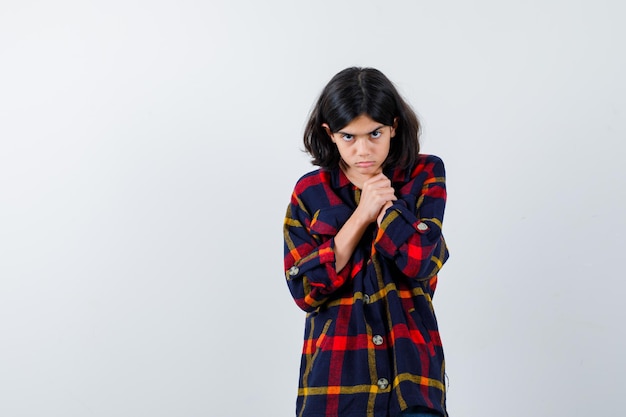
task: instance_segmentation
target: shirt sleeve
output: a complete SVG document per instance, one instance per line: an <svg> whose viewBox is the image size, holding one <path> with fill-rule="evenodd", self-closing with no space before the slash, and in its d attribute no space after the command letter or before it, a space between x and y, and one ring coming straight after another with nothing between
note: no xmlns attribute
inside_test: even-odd
<svg viewBox="0 0 626 417"><path fill-rule="evenodd" d="M446 199L445 170L442 160L430 155L422 168L424 173L415 177L407 187L409 191L405 199L400 197L387 211L382 221L374 242L376 250L383 256L394 261L401 272L409 278L420 279L428 279L435 276L449 257L448 249L442 234L442 225Z"/></svg>
<svg viewBox="0 0 626 417"><path fill-rule="evenodd" d="M311 215L304 206L298 195L294 192L291 202L287 210L284 223L284 264L285 274L290 291L297 305L306 312L314 311L328 299L330 295L343 285L349 277L352 266L350 261L338 274L335 268L334 236L350 214L346 207L332 208L318 211Z"/></svg>

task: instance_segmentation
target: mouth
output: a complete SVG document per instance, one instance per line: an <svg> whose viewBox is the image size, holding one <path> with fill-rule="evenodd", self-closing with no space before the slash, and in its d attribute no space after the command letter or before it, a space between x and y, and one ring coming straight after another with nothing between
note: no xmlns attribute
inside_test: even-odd
<svg viewBox="0 0 626 417"><path fill-rule="evenodd" d="M360 168L367 168L371 167L375 165L375 162L371 161L361 161L363 162L359 162L355 163L356 166Z"/></svg>

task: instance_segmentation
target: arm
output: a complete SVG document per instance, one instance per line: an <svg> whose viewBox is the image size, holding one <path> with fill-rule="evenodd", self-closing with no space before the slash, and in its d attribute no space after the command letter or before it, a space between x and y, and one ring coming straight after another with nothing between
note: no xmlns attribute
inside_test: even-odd
<svg viewBox="0 0 626 417"><path fill-rule="evenodd" d="M348 263L367 227L369 223L358 216L355 212L342 227L335 237L335 267L337 271L342 271Z"/></svg>
<svg viewBox="0 0 626 417"><path fill-rule="evenodd" d="M297 191L293 192L291 203L287 211L284 227L285 254L284 263L287 281L291 292L298 306L306 311L314 310L326 301L331 294L339 288L350 278L352 270L351 258L367 227L374 222L384 203L396 199L390 181L380 173L364 183L358 207L352 212L346 206L340 205L319 210L311 215L306 207Z"/></svg>
<svg viewBox="0 0 626 417"><path fill-rule="evenodd" d="M380 221L380 226L375 241L375 247L381 255L394 261L402 273L410 278L421 279L427 279L435 276L447 259L449 255L447 247L441 231L446 199L445 172L443 162L438 158L430 156L416 168L417 174L406 187L411 198L397 200L388 207Z"/></svg>
<svg viewBox="0 0 626 417"><path fill-rule="evenodd" d="M362 237L367 227L377 219L382 209L397 199L393 188L389 179L381 173L372 177L363 183L360 201L355 211L337 234L335 242L336 267L339 272L345 265L351 257L358 243Z"/></svg>
<svg viewBox="0 0 626 417"><path fill-rule="evenodd" d="M317 212L311 215L306 209L295 192L286 214L283 231L284 235L284 265L287 282L291 293L297 305L306 312L315 310L327 300L329 296L344 284L349 277L351 266L350 262L346 262L343 268L338 273L335 266L336 257L335 253L337 229L336 224L328 219L340 220L348 218L349 214L346 207L330 209L325 213Z"/></svg>

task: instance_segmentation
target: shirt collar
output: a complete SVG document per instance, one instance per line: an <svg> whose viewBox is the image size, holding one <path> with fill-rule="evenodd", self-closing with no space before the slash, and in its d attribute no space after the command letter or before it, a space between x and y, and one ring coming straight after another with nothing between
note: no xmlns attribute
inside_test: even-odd
<svg viewBox="0 0 626 417"><path fill-rule="evenodd" d="M339 189L351 185L351 183L343 171L338 167L336 167L330 170L331 180L331 186L335 189Z"/></svg>

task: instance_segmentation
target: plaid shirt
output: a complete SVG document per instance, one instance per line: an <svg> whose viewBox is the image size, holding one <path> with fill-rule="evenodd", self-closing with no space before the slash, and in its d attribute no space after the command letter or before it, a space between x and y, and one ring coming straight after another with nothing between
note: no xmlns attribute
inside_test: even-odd
<svg viewBox="0 0 626 417"><path fill-rule="evenodd" d="M437 156L421 155L413 170L384 170L385 174L391 179L398 198L387 211L380 227L374 222L367 229L346 266L338 274L335 269L334 236L354 211L360 199L360 190L351 184L341 170L317 170L304 175L295 186L284 224L285 255L284 262L287 283L297 305L307 313L297 403L297 416L302 417L382 417L395 416L401 411L414 406L426 407L446 416L443 351L431 300L436 286L438 272L449 255L441 231L446 197L444 164Z"/></svg>

